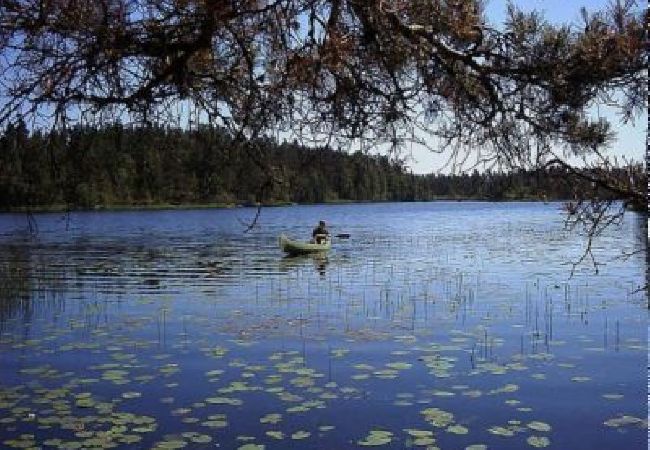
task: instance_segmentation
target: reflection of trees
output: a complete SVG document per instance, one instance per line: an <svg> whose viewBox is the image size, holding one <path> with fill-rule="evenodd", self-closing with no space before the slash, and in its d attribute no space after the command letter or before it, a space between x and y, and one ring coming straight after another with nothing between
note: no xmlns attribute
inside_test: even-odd
<svg viewBox="0 0 650 450"><path fill-rule="evenodd" d="M0 245L0 331L13 319L28 323L39 317L51 317L64 310L66 298L78 299L80 308L89 307L83 319L90 325L98 320L101 309L95 305L104 294L118 297L151 293L168 293L190 285L194 288L213 287L217 284L227 283L232 276L236 254L222 248L206 247L197 255L197 247L172 244L172 248L166 247L138 244L128 240L112 241L90 241L79 239L69 243L38 243L22 240L18 243Z"/></svg>
<svg viewBox="0 0 650 450"><path fill-rule="evenodd" d="M636 244L641 250L645 251L647 247L648 225L648 214L638 213L634 215L635 225L634 229L635 231L635 240Z"/></svg>
<svg viewBox="0 0 650 450"><path fill-rule="evenodd" d="M51 316L53 312L60 311L63 306L63 297L57 294L62 290L62 282L61 278L43 276L45 267L42 262L34 258L29 245L18 245L4 248L0 253L5 256L0 262L0 330L4 329L9 320L18 319L26 323L30 322L37 316Z"/></svg>
<svg viewBox="0 0 650 450"><path fill-rule="evenodd" d="M640 288L646 292L647 304L649 310L650 308L650 299L647 298L648 291L650 286L650 253L647 247L649 234L648 214L638 213L634 215L635 224L634 227L634 238L635 242L634 253L637 254L642 252L645 254L646 270L646 275L645 286Z"/></svg>

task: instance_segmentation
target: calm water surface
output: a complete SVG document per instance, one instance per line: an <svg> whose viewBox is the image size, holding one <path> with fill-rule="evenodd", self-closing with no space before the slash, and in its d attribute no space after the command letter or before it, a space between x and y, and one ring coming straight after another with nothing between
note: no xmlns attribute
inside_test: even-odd
<svg viewBox="0 0 650 450"><path fill-rule="evenodd" d="M104 448L344 449L375 445L379 448L514 449L541 447L564 449L646 449L646 295L637 289L645 282L645 242L642 220L632 213L593 244L599 273L589 264L579 265L571 278L572 262L579 259L587 242L575 232L566 231L560 203L444 203L307 206L264 209L259 227L249 234L241 234L254 209L56 214L37 215L38 234L30 236L25 215L0 214L0 441L3 447ZM319 218L328 221L333 233L350 233L350 239L336 239L328 256L285 258L276 246L279 233L307 238Z"/></svg>

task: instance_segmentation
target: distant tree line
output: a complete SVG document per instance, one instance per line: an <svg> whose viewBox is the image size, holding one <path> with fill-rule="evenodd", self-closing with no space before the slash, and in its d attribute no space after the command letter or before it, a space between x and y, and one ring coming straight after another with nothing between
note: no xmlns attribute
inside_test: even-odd
<svg viewBox="0 0 650 450"><path fill-rule="evenodd" d="M243 151L229 134L218 128L210 127L188 130L158 126L127 127L116 125L94 128L77 126L64 132L29 132L25 124L21 122L7 127L0 136L0 209L56 207L89 208L127 205L190 204L316 203L342 201L422 201L440 199L475 199L498 200L521 199L573 199L577 193L591 192L594 198L612 198L612 194L585 180L572 177L566 169L556 167L545 170L512 172L476 171L459 175L434 174L420 175L410 173L403 163L382 155L371 155L358 152L352 154L326 147L312 148L293 143L258 139L253 151ZM633 177L639 185L645 180L641 164L606 171L597 176L628 182ZM269 167L273 167L274 183L266 183Z"/></svg>

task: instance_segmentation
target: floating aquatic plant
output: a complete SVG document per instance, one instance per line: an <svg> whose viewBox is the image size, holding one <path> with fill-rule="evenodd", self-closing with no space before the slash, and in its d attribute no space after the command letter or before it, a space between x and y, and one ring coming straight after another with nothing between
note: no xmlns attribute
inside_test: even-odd
<svg viewBox="0 0 650 450"><path fill-rule="evenodd" d="M527 427L534 430L542 432L547 432L551 431L551 426L548 424L544 422L538 421L532 421L527 424Z"/></svg>
<svg viewBox="0 0 650 450"><path fill-rule="evenodd" d="M550 445L550 441L547 437L543 436L529 436L527 439L527 443L531 446L535 447L540 448L546 447Z"/></svg>
<svg viewBox="0 0 650 450"><path fill-rule="evenodd" d="M362 440L357 441L357 444L361 446L380 446L385 445L391 442L392 440L393 433L389 431L383 430L371 430L366 438Z"/></svg>

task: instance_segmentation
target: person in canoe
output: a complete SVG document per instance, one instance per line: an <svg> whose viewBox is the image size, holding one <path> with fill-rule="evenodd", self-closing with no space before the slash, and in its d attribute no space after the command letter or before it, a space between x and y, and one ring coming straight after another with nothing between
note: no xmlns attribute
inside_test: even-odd
<svg viewBox="0 0 650 450"><path fill-rule="evenodd" d="M320 244L324 242L328 239L329 235L329 231L327 230L325 222L321 220L316 228L313 229L312 236L312 242L317 243L315 244Z"/></svg>

